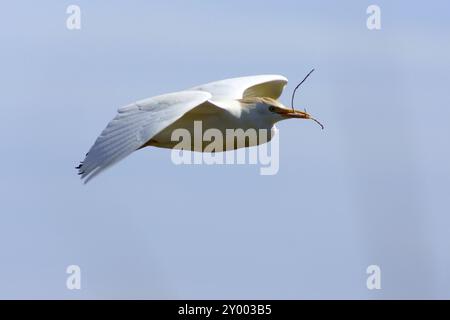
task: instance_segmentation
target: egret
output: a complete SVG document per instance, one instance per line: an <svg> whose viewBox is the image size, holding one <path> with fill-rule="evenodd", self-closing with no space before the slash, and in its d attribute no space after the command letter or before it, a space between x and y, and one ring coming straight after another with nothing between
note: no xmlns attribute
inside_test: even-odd
<svg viewBox="0 0 450 320"><path fill-rule="evenodd" d="M90 149L85 158L77 168L79 174L85 183L105 169L123 159L136 150L146 147L175 148L178 141L172 141L171 135L174 130L184 128L194 135L194 122L201 121L204 130L215 128L225 135L226 130L232 128L239 128L245 130L251 128L256 130L265 129L272 133L265 142L270 140L273 135L277 130L275 123L287 119L311 119L323 127L320 123L305 111L293 109L293 100L295 91L299 86L309 75L311 71L295 89L292 98L292 107L288 108L278 101L288 80L282 75L262 75L233 78L209 83L193 87L187 90L165 94L141 100L119 108L116 117L111 120ZM193 145L190 150L203 152L204 144L197 148ZM245 147L261 144L260 140L252 144L245 143ZM225 144L220 152L230 150ZM236 143L231 149L239 148Z"/></svg>

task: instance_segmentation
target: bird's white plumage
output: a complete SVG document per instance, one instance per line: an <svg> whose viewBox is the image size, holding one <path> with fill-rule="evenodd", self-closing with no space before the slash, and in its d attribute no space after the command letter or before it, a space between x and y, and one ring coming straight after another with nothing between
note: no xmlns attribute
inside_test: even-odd
<svg viewBox="0 0 450 320"><path fill-rule="evenodd" d="M247 97L269 97L274 99L278 99L287 83L288 79L280 75L259 75L257 76L251 76L227 79L213 82L193 87L189 90L198 90L208 92L212 95L212 100L237 99L241 99Z"/></svg>
<svg viewBox="0 0 450 320"><path fill-rule="evenodd" d="M205 106L205 109L215 105L221 108L226 108L226 104L218 103L219 101L240 99L248 97L269 97L277 100L288 80L284 77L279 75L260 75L228 79L209 83L194 87L186 91L177 92L144 99L120 108L115 118L109 122L87 154L85 159L78 168L81 176L87 182L99 173L127 156L141 147L153 137L182 117L193 108Z"/></svg>
<svg viewBox="0 0 450 320"><path fill-rule="evenodd" d="M81 177L86 178L86 182L103 170L127 156L147 142L157 133L181 117L184 113L206 101L211 97L210 93L198 91L182 91L180 92L172 93L141 100L126 106L119 109L115 118L110 122L97 139L89 151L80 169Z"/></svg>

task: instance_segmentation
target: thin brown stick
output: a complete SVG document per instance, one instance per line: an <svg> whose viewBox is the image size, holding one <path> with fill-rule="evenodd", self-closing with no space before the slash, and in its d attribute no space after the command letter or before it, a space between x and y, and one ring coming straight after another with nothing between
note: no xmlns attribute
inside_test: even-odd
<svg viewBox="0 0 450 320"><path fill-rule="evenodd" d="M324 127L317 119L310 117L309 119L313 120L315 122L319 125L321 126L321 127L323 131Z"/></svg>
<svg viewBox="0 0 450 320"><path fill-rule="evenodd" d="M291 100L291 107L293 111L294 109L294 99L296 91L300 86L309 76L315 69L313 68L305 77L295 88L292 95Z"/></svg>

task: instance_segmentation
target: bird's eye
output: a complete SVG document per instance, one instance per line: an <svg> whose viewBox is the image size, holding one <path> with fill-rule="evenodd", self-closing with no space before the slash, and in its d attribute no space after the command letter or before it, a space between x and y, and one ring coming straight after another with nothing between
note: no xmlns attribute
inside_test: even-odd
<svg viewBox="0 0 450 320"><path fill-rule="evenodd" d="M274 112L276 108L274 106L270 106L269 109L269 111Z"/></svg>

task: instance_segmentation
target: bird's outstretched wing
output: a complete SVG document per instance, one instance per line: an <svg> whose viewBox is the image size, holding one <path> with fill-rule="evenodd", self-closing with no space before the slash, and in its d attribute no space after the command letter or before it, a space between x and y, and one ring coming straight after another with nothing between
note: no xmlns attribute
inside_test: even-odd
<svg viewBox="0 0 450 320"><path fill-rule="evenodd" d="M180 118L187 112L211 98L211 94L200 91L182 91L178 92L162 95L138 101L129 105L119 108L118 113L102 132L88 152L85 159L77 168L82 179L87 182L103 170L124 158L136 150L143 145L159 132Z"/></svg>
<svg viewBox="0 0 450 320"><path fill-rule="evenodd" d="M288 80L284 77L280 75L259 75L255 76L251 76L227 79L225 80L217 81L201 85L191 88L191 90L198 90L207 92L211 94L213 100L231 100L252 97L269 97L275 99L279 98Z"/></svg>

